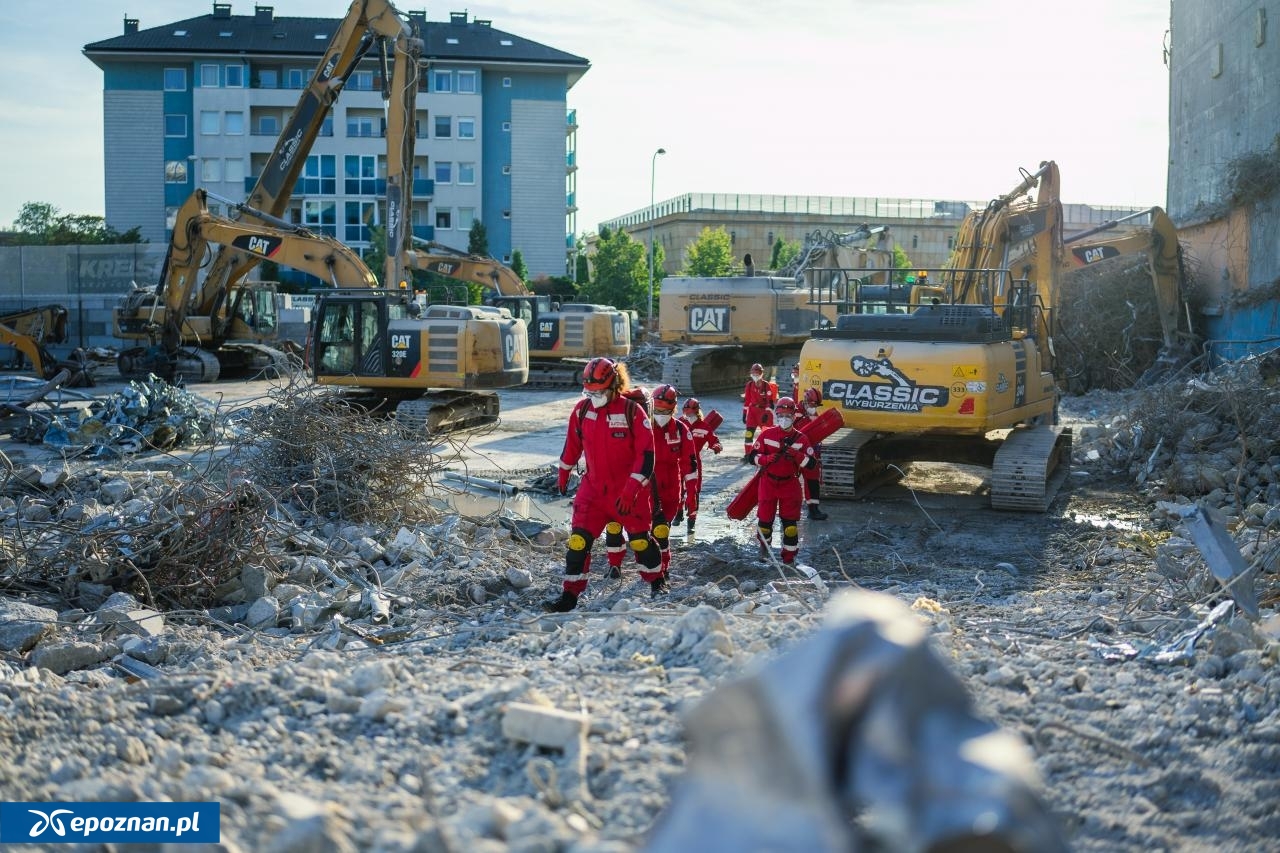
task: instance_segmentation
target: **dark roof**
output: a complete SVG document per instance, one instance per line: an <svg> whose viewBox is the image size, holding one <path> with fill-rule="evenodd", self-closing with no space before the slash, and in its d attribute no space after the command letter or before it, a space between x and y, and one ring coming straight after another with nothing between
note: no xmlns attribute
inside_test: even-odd
<svg viewBox="0 0 1280 853"><path fill-rule="evenodd" d="M227 53L319 56L338 27L341 18L289 17L273 16L267 7L260 7L257 15L205 15L125 34L85 45L85 53L171 52L176 53ZM469 60L481 62L513 62L589 66L587 59L493 28L485 21L466 20L465 13L456 13L450 22L427 21L424 60ZM174 35L178 31L185 31L185 35Z"/></svg>

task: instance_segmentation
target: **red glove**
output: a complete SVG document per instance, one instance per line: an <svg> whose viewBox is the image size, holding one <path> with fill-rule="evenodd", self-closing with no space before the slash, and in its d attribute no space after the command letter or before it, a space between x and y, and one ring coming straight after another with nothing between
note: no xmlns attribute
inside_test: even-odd
<svg viewBox="0 0 1280 853"><path fill-rule="evenodd" d="M570 469L564 468L558 468L557 489L560 495L566 495L570 474Z"/></svg>
<svg viewBox="0 0 1280 853"><path fill-rule="evenodd" d="M806 454L802 448L791 447L787 451L787 453L797 465L801 464L804 462Z"/></svg>
<svg viewBox="0 0 1280 853"><path fill-rule="evenodd" d="M641 487L640 481L633 477L628 477L627 481L622 490L621 494L615 503L615 508L619 514L624 516L629 515L632 511Z"/></svg>
<svg viewBox="0 0 1280 853"><path fill-rule="evenodd" d="M755 460L757 465L762 468L768 467L770 465L776 460L776 454L766 454L762 453L757 455Z"/></svg>
<svg viewBox="0 0 1280 853"><path fill-rule="evenodd" d="M714 454L720 454L723 448L721 444L718 440L713 440L709 445L712 450Z"/></svg>

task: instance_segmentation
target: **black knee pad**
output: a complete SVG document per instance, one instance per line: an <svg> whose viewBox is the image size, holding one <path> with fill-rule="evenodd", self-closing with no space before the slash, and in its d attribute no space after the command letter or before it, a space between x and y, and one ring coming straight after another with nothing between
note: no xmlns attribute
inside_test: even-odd
<svg viewBox="0 0 1280 853"><path fill-rule="evenodd" d="M630 535L630 544L637 562L644 567L652 569L658 567L661 561L660 549L657 542L647 533Z"/></svg>
<svg viewBox="0 0 1280 853"><path fill-rule="evenodd" d="M571 575L582 574L590 553L594 538L589 532L581 528L573 528L568 539L566 555L566 574Z"/></svg>

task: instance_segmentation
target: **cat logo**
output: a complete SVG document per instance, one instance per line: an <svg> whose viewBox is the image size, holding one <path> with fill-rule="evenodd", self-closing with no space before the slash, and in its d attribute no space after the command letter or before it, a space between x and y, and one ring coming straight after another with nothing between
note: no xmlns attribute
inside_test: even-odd
<svg viewBox="0 0 1280 853"><path fill-rule="evenodd" d="M398 335L391 335L390 343L392 350L409 350L411 342L411 335L403 334Z"/></svg>
<svg viewBox="0 0 1280 853"><path fill-rule="evenodd" d="M264 256L269 256L274 249L273 241L263 237L254 236L250 236L247 241L247 247L248 251Z"/></svg>
<svg viewBox="0 0 1280 853"><path fill-rule="evenodd" d="M544 336L549 336L553 334L555 330L555 321L543 320L539 320L539 335Z"/></svg>
<svg viewBox="0 0 1280 853"><path fill-rule="evenodd" d="M729 308L725 306L690 306L688 328L690 332L727 334L730 330Z"/></svg>
<svg viewBox="0 0 1280 853"><path fill-rule="evenodd" d="M507 365L519 364L517 359L518 351L516 336L512 331L504 332L503 338L504 354L505 361Z"/></svg>

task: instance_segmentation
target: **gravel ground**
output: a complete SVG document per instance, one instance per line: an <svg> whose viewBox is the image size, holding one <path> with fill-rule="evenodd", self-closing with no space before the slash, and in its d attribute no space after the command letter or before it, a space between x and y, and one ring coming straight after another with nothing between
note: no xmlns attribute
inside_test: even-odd
<svg viewBox="0 0 1280 853"><path fill-rule="evenodd" d="M776 567L757 560L744 525L707 526L713 539L676 550L672 595L654 602L631 570L619 582L596 578L579 612L548 617L537 610L560 571L563 532L545 545L514 540L505 529L468 525L458 533L470 558L403 574L393 587L401 639L376 644L336 628L300 635L282 629L252 630L196 615L169 614L166 633L145 643L99 630L94 642L116 644L155 664L161 677L130 682L106 667L54 674L10 653L0 664L0 792L4 800L214 800L221 803L223 851L633 850L641 847L686 762L681 716L715 687L786 649L819 627L827 594L858 587L886 592L911 606L930 627L935 647L973 693L980 714L1023 737L1034 753L1044 799L1073 850L1255 851L1275 848L1280 832L1280 687L1276 627L1229 614L1188 646L1173 644L1224 599L1174 517L1125 473L1083 457L1089 444L1077 442L1078 468L1047 515L993 513L965 489L964 475L937 474L963 491L943 496L904 489L864 504L829 504L834 520L805 526L801 559L819 570L827 589L779 581ZM506 730L512 710L526 704L586 715L585 748L533 746ZM1067 400L1065 416L1098 432L1129 404L1123 393ZM1247 558L1263 551L1274 528L1236 531ZM1276 575L1259 576L1265 614L1275 614ZM717 457L708 473L728 482L735 462ZM733 496L727 489L706 499L708 515ZM1154 661L1160 649L1188 652L1169 664Z"/></svg>

